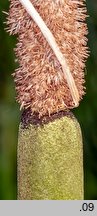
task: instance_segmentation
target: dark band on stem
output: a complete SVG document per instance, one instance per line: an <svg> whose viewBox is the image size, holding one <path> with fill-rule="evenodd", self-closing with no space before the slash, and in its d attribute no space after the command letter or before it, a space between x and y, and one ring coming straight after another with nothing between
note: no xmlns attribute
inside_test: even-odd
<svg viewBox="0 0 97 216"><path fill-rule="evenodd" d="M39 114L37 113L32 114L32 112L30 108L27 109L22 112L21 123L22 121L22 126L23 128L27 128L30 124L33 124L38 126L41 125L46 124L53 121L58 118L60 119L61 118L65 116L67 116L71 118L74 118L73 114L69 110L65 111L59 111L61 112L51 114L50 116L46 115L39 118Z"/></svg>

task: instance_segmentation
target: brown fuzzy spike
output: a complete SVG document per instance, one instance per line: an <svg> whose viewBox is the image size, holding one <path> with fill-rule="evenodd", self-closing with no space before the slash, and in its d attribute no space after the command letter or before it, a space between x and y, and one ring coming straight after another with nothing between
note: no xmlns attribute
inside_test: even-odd
<svg viewBox="0 0 97 216"><path fill-rule="evenodd" d="M70 108L74 108L75 106L66 78L64 76L61 65L47 41L39 28L32 18L29 15L25 9L21 4L19 0L10 0L10 9L8 18L7 22L8 26L7 32L8 30L10 34L18 34L18 41L17 46L15 49L16 55L19 62L19 68L15 71L14 77L16 85L17 95L17 99L21 106L21 108L26 108L31 107L32 112L39 113L40 116L47 114L49 114ZM34 6L54 36L57 43L63 55L66 60L71 73L74 79L79 95L80 100L84 94L84 74L85 62L88 56L87 45L87 40L86 36L88 32L87 26L84 22L87 16L86 13L86 8L84 5L84 0L45 0L31 0Z"/></svg>

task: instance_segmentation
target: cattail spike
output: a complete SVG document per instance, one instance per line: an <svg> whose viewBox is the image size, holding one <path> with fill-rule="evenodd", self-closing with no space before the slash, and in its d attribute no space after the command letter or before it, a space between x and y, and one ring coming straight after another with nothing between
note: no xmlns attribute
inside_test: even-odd
<svg viewBox="0 0 97 216"><path fill-rule="evenodd" d="M33 0L10 0L11 4L8 18L7 23L9 27L7 31L11 34L18 34L18 41L17 46L15 50L20 66L16 71L14 77L16 83L17 97L18 102L20 103L22 108L26 108L30 106L33 112L39 113L40 117L41 115L50 114L62 110L69 108L73 108L79 105L79 101L81 100L84 93L83 88L84 90L84 75L83 71L85 67L85 62L88 56L87 44L87 40L86 36L88 32L85 22L86 17L87 17L86 13L85 0L58 0L54 1L48 0L47 1L41 0L37 1Z"/></svg>
<svg viewBox="0 0 97 216"><path fill-rule="evenodd" d="M54 53L56 56L59 62L62 67L64 75L68 84L72 97L76 108L77 105L78 107L79 101L79 94L77 89L75 83L74 79L66 62L65 58L60 50L60 49L57 44L54 37L49 29L46 25L45 23L39 14L33 6L29 0L19 0L25 8L30 16L31 16L40 29L50 46L54 52Z"/></svg>

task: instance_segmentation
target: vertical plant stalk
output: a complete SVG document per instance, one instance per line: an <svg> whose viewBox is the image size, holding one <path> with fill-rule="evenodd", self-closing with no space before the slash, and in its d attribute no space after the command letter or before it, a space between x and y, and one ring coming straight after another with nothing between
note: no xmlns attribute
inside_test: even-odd
<svg viewBox="0 0 97 216"><path fill-rule="evenodd" d="M84 4L84 0L75 1L71 0L60 0L56 1L48 0L47 1L43 0L36 1L32 0L10 0L11 4L10 3L9 15L7 19L7 31L11 34L18 34L18 41L15 49L16 57L19 62L19 66L13 75L16 86L17 100L20 104L21 109L23 109L22 118L19 130L18 149L18 199L36 199L75 200L84 199L83 180L83 147L81 131L79 124L69 110L77 106L84 95L84 74L85 62L88 56L87 44L87 40L86 36L88 32L85 20L87 16L86 6Z"/></svg>

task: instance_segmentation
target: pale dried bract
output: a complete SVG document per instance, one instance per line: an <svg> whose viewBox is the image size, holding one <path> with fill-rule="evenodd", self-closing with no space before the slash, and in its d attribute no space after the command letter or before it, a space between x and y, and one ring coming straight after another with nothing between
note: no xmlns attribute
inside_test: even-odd
<svg viewBox="0 0 97 216"><path fill-rule="evenodd" d="M72 98L66 79L64 78L61 66L48 43L42 34L39 28L32 19L18 0L10 0L11 4L10 5L9 15L7 19L7 23L8 27L7 31L11 34L18 34L18 40L17 45L15 51L19 64L19 68L15 70L14 78L16 85L17 99L21 106L21 108L26 108L31 107L32 112L39 113L40 117L42 115L49 114L70 108L74 108L74 104ZM53 34L60 49L62 53L65 57L76 84L79 94L81 100L84 93L84 74L85 62L88 56L87 41L86 36L88 32L87 27L85 20L87 16L87 12L84 0L31 0L31 1L38 12L45 22L47 26Z"/></svg>

